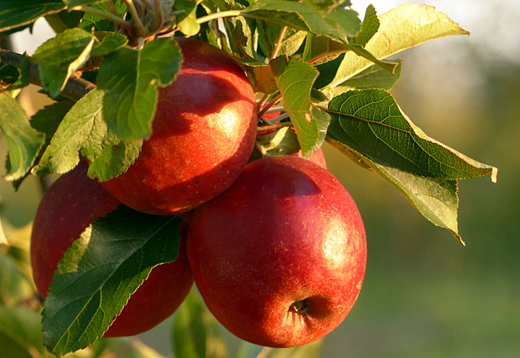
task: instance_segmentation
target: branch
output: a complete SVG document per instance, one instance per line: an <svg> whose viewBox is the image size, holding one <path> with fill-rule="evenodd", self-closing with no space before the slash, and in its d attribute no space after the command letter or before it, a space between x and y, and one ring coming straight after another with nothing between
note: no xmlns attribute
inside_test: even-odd
<svg viewBox="0 0 520 358"><path fill-rule="evenodd" d="M94 84L81 78L70 78L66 84L63 90L60 94L63 96L76 102L96 87ZM19 67L23 56L16 53L3 50L0 49L0 62L18 67ZM34 63L30 63L29 78L30 83L38 86L43 87L41 81L39 74L38 66Z"/></svg>

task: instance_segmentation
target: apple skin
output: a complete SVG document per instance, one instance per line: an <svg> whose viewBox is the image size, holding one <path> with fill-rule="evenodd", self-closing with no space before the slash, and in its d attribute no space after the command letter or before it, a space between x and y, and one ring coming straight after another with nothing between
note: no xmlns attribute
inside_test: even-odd
<svg viewBox="0 0 520 358"><path fill-rule="evenodd" d="M366 265L366 243L364 226L357 207L348 192L332 174L313 162L293 156L276 156L259 159L248 164L233 185L221 195L194 210L188 234L187 251L196 284L207 306L220 323L239 338L258 345L273 347L292 347L307 344L324 336L340 324L352 308L361 288Z"/></svg>
<svg viewBox="0 0 520 358"><path fill-rule="evenodd" d="M125 173L102 183L104 188L126 205L136 210L150 214L171 215L189 211L226 190L238 176L247 162L252 152L256 135L257 121L255 94L244 72L231 56L218 48L197 40L178 38L178 42L184 57L184 62L175 80L170 86L159 89L158 103L150 137L143 142L141 154L136 161Z"/></svg>
<svg viewBox="0 0 520 358"><path fill-rule="evenodd" d="M63 254L88 226L99 217L105 216L119 206L120 202L109 194L97 181L90 179L87 175L88 164L82 161L75 169L63 175L51 185L42 198L35 217L31 238L31 259L34 281L39 292L45 298L55 270ZM193 277L186 257L185 244L187 229L184 224L181 228L181 239L178 258L173 262L157 266L151 272L148 278L130 298L120 315L116 318L104 337L115 337L136 335L152 328L174 313L187 295L193 284Z"/></svg>
<svg viewBox="0 0 520 358"><path fill-rule="evenodd" d="M326 159L325 159L323 151L321 148L318 148L309 158L305 158L321 166L322 168L327 169ZM300 150L296 153L292 154L293 156L302 157L302 151Z"/></svg>

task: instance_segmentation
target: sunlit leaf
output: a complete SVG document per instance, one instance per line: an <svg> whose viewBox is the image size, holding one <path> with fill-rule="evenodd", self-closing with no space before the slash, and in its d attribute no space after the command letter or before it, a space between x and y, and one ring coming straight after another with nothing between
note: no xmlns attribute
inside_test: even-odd
<svg viewBox="0 0 520 358"><path fill-rule="evenodd" d="M367 50L378 59L383 59L404 50L431 40L448 36L469 34L456 23L451 20L443 13L436 11L433 7L424 5L412 4L403 4L379 16L380 26L378 32L366 43L365 48ZM347 53L337 71L335 77L329 85L331 87L338 85L373 64L364 57L359 57L354 53Z"/></svg>
<svg viewBox="0 0 520 358"><path fill-rule="evenodd" d="M33 57L39 64L38 66L43 87L50 92L51 97L56 97L61 91L70 77L82 66L85 64L95 43L95 39L91 33L78 28L73 28L59 34L54 38L48 40L38 48Z"/></svg>
<svg viewBox="0 0 520 358"><path fill-rule="evenodd" d="M351 91L334 98L329 104L329 112L331 116L329 132L335 139L378 162L413 174L449 180L467 179L492 174L497 169L471 159L441 143L427 136L406 117L390 94L384 90L372 89Z"/></svg>
<svg viewBox="0 0 520 358"><path fill-rule="evenodd" d="M81 154L86 156L90 161L89 176L96 177L101 181L107 180L124 172L136 159L140 151L141 141L122 141L109 131L102 112L103 104L103 92L99 90L93 90L76 103L63 119L38 164L33 170L33 174L60 173L65 173L73 169L79 162Z"/></svg>
<svg viewBox="0 0 520 358"><path fill-rule="evenodd" d="M10 169L4 179L11 181L20 179L30 170L41 147L44 143L44 135L38 132L30 126L29 120L26 114L16 100L10 96L4 93L0 93L0 108L3 108L0 112L0 128L5 139L9 150L9 165Z"/></svg>
<svg viewBox="0 0 520 358"><path fill-rule="evenodd" d="M110 129L120 138L128 140L144 138L149 135L158 97L157 88L166 86L173 81L180 67L182 57L176 41L170 38L165 40L155 40L148 43L140 50L124 47L108 55L102 63L98 73L97 82L98 88L105 91L103 102L103 115Z"/></svg>
<svg viewBox="0 0 520 358"><path fill-rule="evenodd" d="M330 88L329 86L321 90L330 99L354 89L371 89L376 88L390 90L400 79L402 68L402 60L395 60L394 63L398 63L394 75L393 75L383 69L379 66L373 65L336 87Z"/></svg>
<svg viewBox="0 0 520 358"><path fill-rule="evenodd" d="M366 10L364 19L361 25L360 30L352 40L353 43L358 45L365 46L368 41L376 34L379 28L380 24L379 20L374 7L371 3Z"/></svg>
<svg viewBox="0 0 520 358"><path fill-rule="evenodd" d="M192 0L176 0L174 3L174 9L177 11L183 11L177 15L176 18L178 29L188 37L196 35L200 30L200 24L197 23L196 9L201 0L194 1Z"/></svg>
<svg viewBox="0 0 520 358"><path fill-rule="evenodd" d="M301 149L305 157L310 156L323 143L328 125L329 117L326 113L319 110L312 106L311 95L311 90L318 73L314 67L306 63L293 59L286 63L283 57L271 62L280 93L283 95L285 112L289 115L294 126L299 140Z"/></svg>
<svg viewBox="0 0 520 358"><path fill-rule="evenodd" d="M284 127L274 132L263 135L258 135L257 138L255 148L252 155L252 160L270 156L281 155L288 155L296 153L300 150L300 147L298 139L294 130L288 127Z"/></svg>
<svg viewBox="0 0 520 358"><path fill-rule="evenodd" d="M310 32L319 36L326 36L339 42L347 42L346 37L342 35L317 12L313 9L304 3L289 1L265 0L259 0L251 6L243 11L243 16L252 17L261 20L273 22L283 26L287 26L299 30Z"/></svg>

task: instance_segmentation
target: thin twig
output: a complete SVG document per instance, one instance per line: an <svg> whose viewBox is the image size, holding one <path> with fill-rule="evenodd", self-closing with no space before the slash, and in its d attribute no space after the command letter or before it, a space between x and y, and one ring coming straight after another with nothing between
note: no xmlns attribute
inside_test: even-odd
<svg viewBox="0 0 520 358"><path fill-rule="evenodd" d="M271 101L267 104L258 112L258 116L259 118L263 116L272 106L282 98L282 94L279 94Z"/></svg>
<svg viewBox="0 0 520 358"><path fill-rule="evenodd" d="M197 23L200 24L204 23L220 18L231 17L243 15L241 10L228 10L230 11L225 11L213 13L199 18L197 19Z"/></svg>
<svg viewBox="0 0 520 358"><path fill-rule="evenodd" d="M267 100L269 96L268 94L264 94L264 96L258 101L257 106L257 111L259 111L263 106Z"/></svg>
<svg viewBox="0 0 520 358"><path fill-rule="evenodd" d="M285 122L283 123L278 123L270 125L264 126L260 126L257 128L257 132L261 132L273 130L286 127L291 127L294 125L290 122Z"/></svg>
<svg viewBox="0 0 520 358"><path fill-rule="evenodd" d="M279 37L272 54L271 56L271 60L275 59L277 56L281 46L282 41L287 29L287 26L284 26L281 31Z"/></svg>

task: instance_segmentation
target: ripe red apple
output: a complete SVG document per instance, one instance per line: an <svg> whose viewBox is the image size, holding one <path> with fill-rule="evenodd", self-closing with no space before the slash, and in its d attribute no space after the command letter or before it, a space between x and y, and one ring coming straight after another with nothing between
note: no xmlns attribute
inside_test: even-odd
<svg viewBox="0 0 520 358"><path fill-rule="evenodd" d="M33 225L31 240L31 259L34 281L39 292L45 298L59 261L75 239L79 237L86 227L98 218L106 215L117 208L120 202L109 194L97 181L90 179L87 175L87 162L81 162L76 168L60 177L45 193L38 208ZM152 328L171 315L183 301L193 284L193 278L187 260L185 249L185 239L181 239L178 257L174 262L157 266L153 269L148 278L130 298L128 303L104 336L108 337L127 336L139 334Z"/></svg>
<svg viewBox="0 0 520 358"><path fill-rule="evenodd" d="M244 72L232 57L218 48L194 39L177 39L184 58L181 69L173 83L168 87L159 89L159 98L150 138L144 141L141 154L133 165L124 173L115 178L102 183L103 187L127 206L139 211L152 214L168 215L186 212L209 200L226 190L238 176L247 162L253 149L256 134L257 120L255 94Z"/></svg>
<svg viewBox="0 0 520 358"><path fill-rule="evenodd" d="M326 159L325 159L323 151L321 148L318 148L309 158L305 158L321 166L322 168L327 169ZM302 157L302 155L303 155L301 150L300 149L297 153L291 154L294 156Z"/></svg>
<svg viewBox="0 0 520 358"><path fill-rule="evenodd" d="M351 196L332 174L313 162L293 156L274 156L250 162L230 188L219 196L194 210L188 234L187 253L197 286L208 308L227 329L238 337L255 344L273 347L291 347L306 344L323 337L342 322L355 302L361 287L366 265L366 244L364 226L358 210Z"/></svg>

